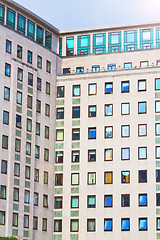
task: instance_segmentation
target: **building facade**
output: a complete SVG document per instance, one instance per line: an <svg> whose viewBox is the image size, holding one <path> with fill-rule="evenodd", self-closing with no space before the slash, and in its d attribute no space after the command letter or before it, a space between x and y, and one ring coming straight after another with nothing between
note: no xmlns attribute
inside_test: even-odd
<svg viewBox="0 0 160 240"><path fill-rule="evenodd" d="M60 31L33 13L11 0L0 0L0 86L1 92L0 111L1 126L0 149L0 237L12 235L24 240L42 240L46 239L63 240L120 239L126 240L141 239L160 239L160 69L160 23L127 25L65 31Z"/></svg>

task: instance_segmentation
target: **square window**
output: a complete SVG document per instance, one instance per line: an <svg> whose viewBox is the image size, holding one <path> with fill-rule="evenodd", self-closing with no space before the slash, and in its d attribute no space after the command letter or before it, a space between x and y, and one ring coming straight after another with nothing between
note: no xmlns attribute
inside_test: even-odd
<svg viewBox="0 0 160 240"><path fill-rule="evenodd" d="M155 79L155 90L160 90L160 79Z"/></svg>
<svg viewBox="0 0 160 240"><path fill-rule="evenodd" d="M88 128L88 139L96 139L96 128Z"/></svg>
<svg viewBox="0 0 160 240"><path fill-rule="evenodd" d="M87 198L87 207L90 208L95 208L96 206L96 196L94 195L88 195Z"/></svg>
<svg viewBox="0 0 160 240"><path fill-rule="evenodd" d="M139 231L147 231L148 227L147 220L147 218L139 218Z"/></svg>
<svg viewBox="0 0 160 240"><path fill-rule="evenodd" d="M73 85L73 97L75 97L80 96L80 85Z"/></svg>
<svg viewBox="0 0 160 240"><path fill-rule="evenodd" d="M139 160L143 159L147 159L147 147L138 147L138 158Z"/></svg>
<svg viewBox="0 0 160 240"><path fill-rule="evenodd" d="M37 58L37 67L42 68L42 57L38 55Z"/></svg>
<svg viewBox="0 0 160 240"><path fill-rule="evenodd" d="M121 183L130 183L130 171L122 171L121 174Z"/></svg>
<svg viewBox="0 0 160 240"><path fill-rule="evenodd" d="M63 163L63 152L62 151L58 151L57 153L56 151L56 157L55 162L58 163Z"/></svg>
<svg viewBox="0 0 160 240"><path fill-rule="evenodd" d="M55 174L55 186L63 186L63 174Z"/></svg>
<svg viewBox="0 0 160 240"><path fill-rule="evenodd" d="M91 84L89 84L88 88L89 86L88 91L89 91L89 95L96 95L97 91L97 84L95 83Z"/></svg>
<svg viewBox="0 0 160 240"><path fill-rule="evenodd" d="M91 232L95 231L96 225L96 223L95 219L87 219L87 232Z"/></svg>
<svg viewBox="0 0 160 240"><path fill-rule="evenodd" d="M10 99L10 88L6 87L4 87L4 99L9 101Z"/></svg>
<svg viewBox="0 0 160 240"><path fill-rule="evenodd" d="M17 57L21 59L22 59L22 46L17 45Z"/></svg>
<svg viewBox="0 0 160 240"><path fill-rule="evenodd" d="M54 220L54 232L62 232L62 220Z"/></svg>
<svg viewBox="0 0 160 240"><path fill-rule="evenodd" d="M63 68L63 75L66 75L71 73L71 69L69 68Z"/></svg>
<svg viewBox="0 0 160 240"><path fill-rule="evenodd" d="M124 93L129 92L129 81L125 81L121 82L121 92Z"/></svg>
<svg viewBox="0 0 160 240"><path fill-rule="evenodd" d="M113 93L113 83L111 82L109 83L105 83L105 94L109 94Z"/></svg>
<svg viewBox="0 0 160 240"><path fill-rule="evenodd" d="M146 113L146 102L138 102L138 112L139 114L143 114Z"/></svg>
<svg viewBox="0 0 160 240"><path fill-rule="evenodd" d="M96 150L92 149L94 150L88 150L88 162L96 161Z"/></svg>
<svg viewBox="0 0 160 240"><path fill-rule="evenodd" d="M113 159L113 149L105 149L104 152L104 160L107 161L112 161Z"/></svg>
<svg viewBox="0 0 160 240"><path fill-rule="evenodd" d="M160 112L160 101L155 101L155 112L158 113Z"/></svg>
<svg viewBox="0 0 160 240"><path fill-rule="evenodd" d="M104 198L104 207L113 207L113 196L111 195L105 195Z"/></svg>
<svg viewBox="0 0 160 240"><path fill-rule="evenodd" d="M84 71L84 67L76 67L76 73L83 73Z"/></svg>
<svg viewBox="0 0 160 240"><path fill-rule="evenodd" d="M113 221L112 219L107 218L105 219L104 220L104 231L112 231L112 227Z"/></svg>
<svg viewBox="0 0 160 240"><path fill-rule="evenodd" d="M139 181L137 182L142 183L146 183L147 181L147 170L139 170L138 173L138 179Z"/></svg>
<svg viewBox="0 0 160 240"><path fill-rule="evenodd" d="M92 105L94 106L89 106L88 109L88 117L96 117L96 105Z"/></svg>
<svg viewBox="0 0 160 240"><path fill-rule="evenodd" d="M92 72L96 72L100 71L100 65L96 65L92 66Z"/></svg>
<svg viewBox="0 0 160 240"><path fill-rule="evenodd" d="M37 90L41 91L41 80L38 76L37 79Z"/></svg>
<svg viewBox="0 0 160 240"><path fill-rule="evenodd" d="M3 160L1 162L1 173L3 174L7 174L7 161Z"/></svg>
<svg viewBox="0 0 160 240"><path fill-rule="evenodd" d="M29 73L28 74L28 85L33 86L33 74Z"/></svg>
<svg viewBox="0 0 160 240"><path fill-rule="evenodd" d="M71 196L71 208L79 208L79 196Z"/></svg>
<svg viewBox="0 0 160 240"><path fill-rule="evenodd" d="M148 61L141 61L140 64L141 69L142 68L146 68L148 65Z"/></svg>
<svg viewBox="0 0 160 240"><path fill-rule="evenodd" d="M146 80L138 80L138 91L146 91Z"/></svg>
<svg viewBox="0 0 160 240"><path fill-rule="evenodd" d="M72 129L72 140L80 140L80 129Z"/></svg>
<svg viewBox="0 0 160 240"><path fill-rule="evenodd" d="M92 185L96 184L96 173L95 172L91 172L89 173L88 174L88 185Z"/></svg>
<svg viewBox="0 0 160 240"><path fill-rule="evenodd" d="M160 218L157 218L156 230L160 230Z"/></svg>
<svg viewBox="0 0 160 240"><path fill-rule="evenodd" d="M159 136L160 134L160 123L156 123L155 126L155 132L156 136Z"/></svg>
<svg viewBox="0 0 160 240"><path fill-rule="evenodd" d="M139 124L138 127L138 134L139 138L141 136L146 136L147 134L147 125L145 124Z"/></svg>
<svg viewBox="0 0 160 240"><path fill-rule="evenodd" d="M79 185L79 173L72 173L71 176L71 185Z"/></svg>
<svg viewBox="0 0 160 240"><path fill-rule="evenodd" d="M80 118L80 106L75 106L77 107L72 107L72 118Z"/></svg>
<svg viewBox="0 0 160 240"><path fill-rule="evenodd" d="M116 64L108 64L108 71L116 70Z"/></svg>
<svg viewBox="0 0 160 240"><path fill-rule="evenodd" d="M112 126L108 126L106 127L105 128L105 138L112 138L113 136L113 127Z"/></svg>
<svg viewBox="0 0 160 240"><path fill-rule="evenodd" d="M113 172L104 172L104 184L112 184L113 182Z"/></svg>
<svg viewBox="0 0 160 240"><path fill-rule="evenodd" d="M3 124L9 125L9 112L5 111L3 111Z"/></svg>
<svg viewBox="0 0 160 240"><path fill-rule="evenodd" d="M105 116L112 116L113 114L113 104L106 104L105 107Z"/></svg>
<svg viewBox="0 0 160 240"><path fill-rule="evenodd" d="M17 74L17 78L19 81L23 81L23 69L19 68L18 69Z"/></svg>
<svg viewBox="0 0 160 240"><path fill-rule="evenodd" d="M121 197L121 207L130 207L130 194L122 194Z"/></svg>
<svg viewBox="0 0 160 240"><path fill-rule="evenodd" d="M132 69L132 62L127 62L129 63L124 63L124 69Z"/></svg>
<svg viewBox="0 0 160 240"><path fill-rule="evenodd" d="M4 135L2 135L2 148L4 149L8 149L8 136Z"/></svg>
<svg viewBox="0 0 160 240"><path fill-rule="evenodd" d="M55 203L54 208L57 209L62 209L62 196L60 197L55 197L55 198L54 205Z"/></svg>
<svg viewBox="0 0 160 240"><path fill-rule="evenodd" d="M11 76L11 65L7 63L5 63L5 75L9 77Z"/></svg>
<svg viewBox="0 0 160 240"><path fill-rule="evenodd" d="M61 86L57 87L57 98L59 98L64 97L64 93L65 87L64 86Z"/></svg>
<svg viewBox="0 0 160 240"><path fill-rule="evenodd" d="M130 126L128 125L124 125L122 126L121 127L121 137L129 137L130 135Z"/></svg>
<svg viewBox="0 0 160 240"><path fill-rule="evenodd" d="M130 229L130 219L128 218L122 218L121 221L121 231L129 231Z"/></svg>
<svg viewBox="0 0 160 240"><path fill-rule="evenodd" d="M77 219L71 219L70 222L70 232L78 232L79 230L79 220Z"/></svg>
<svg viewBox="0 0 160 240"><path fill-rule="evenodd" d="M147 206L147 194L139 194L139 206Z"/></svg>
<svg viewBox="0 0 160 240"><path fill-rule="evenodd" d="M80 151L78 150L76 151L72 151L72 162L79 162L80 156Z"/></svg>
<svg viewBox="0 0 160 240"><path fill-rule="evenodd" d="M8 40L6 40L6 51L7 53L11 53L12 42Z"/></svg>
<svg viewBox="0 0 160 240"><path fill-rule="evenodd" d="M64 108L57 108L56 117L58 119L64 119Z"/></svg>
<svg viewBox="0 0 160 240"><path fill-rule="evenodd" d="M130 158L130 148L121 148L121 160L129 160Z"/></svg>
<svg viewBox="0 0 160 240"><path fill-rule="evenodd" d="M160 206L160 193L156 193L156 206Z"/></svg>
<svg viewBox="0 0 160 240"><path fill-rule="evenodd" d="M121 114L124 115L129 115L130 111L130 104L128 103L122 103L121 106Z"/></svg>
<svg viewBox="0 0 160 240"><path fill-rule="evenodd" d="M28 58L27 59L28 63L31 63L32 65L32 52L28 50Z"/></svg>
<svg viewBox="0 0 160 240"><path fill-rule="evenodd" d="M64 130L63 129L60 129L56 130L56 141L64 141Z"/></svg>

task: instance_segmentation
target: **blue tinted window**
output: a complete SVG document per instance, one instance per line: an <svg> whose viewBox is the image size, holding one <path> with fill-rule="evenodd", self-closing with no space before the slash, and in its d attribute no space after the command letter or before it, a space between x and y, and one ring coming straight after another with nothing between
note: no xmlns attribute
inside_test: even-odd
<svg viewBox="0 0 160 240"><path fill-rule="evenodd" d="M127 92L129 92L129 81L125 82L122 82L121 88L122 86L121 91L122 93Z"/></svg>
<svg viewBox="0 0 160 240"><path fill-rule="evenodd" d="M139 231L142 231L147 230L147 218L140 218L139 221Z"/></svg>
<svg viewBox="0 0 160 240"><path fill-rule="evenodd" d="M138 105L138 113L146 113L146 102L139 102Z"/></svg>
<svg viewBox="0 0 160 240"><path fill-rule="evenodd" d="M112 219L104 219L104 231L112 231Z"/></svg>
<svg viewBox="0 0 160 240"><path fill-rule="evenodd" d="M67 37L66 42L66 55L69 56L74 54L74 37Z"/></svg>
<svg viewBox="0 0 160 240"><path fill-rule="evenodd" d="M145 147L139 147L138 150L139 150L139 154L138 158L141 159L146 159L147 157L147 148Z"/></svg>
<svg viewBox="0 0 160 240"><path fill-rule="evenodd" d="M33 74L29 73L28 74L28 85L33 86Z"/></svg>
<svg viewBox="0 0 160 240"><path fill-rule="evenodd" d="M7 124L8 126L9 122L9 112L5 111L3 111L3 124Z"/></svg>
<svg viewBox="0 0 160 240"><path fill-rule="evenodd" d="M156 170L156 182L160 182L160 170Z"/></svg>
<svg viewBox="0 0 160 240"><path fill-rule="evenodd" d="M80 107L73 107L72 110L72 118L80 118Z"/></svg>
<svg viewBox="0 0 160 240"><path fill-rule="evenodd" d="M9 77L10 77L11 73L11 65L6 63L5 66L5 75Z"/></svg>
<svg viewBox="0 0 160 240"><path fill-rule="evenodd" d="M130 229L130 219L122 219L121 226L121 230L124 231L129 231Z"/></svg>
<svg viewBox="0 0 160 240"><path fill-rule="evenodd" d="M139 194L139 206L147 206L147 194Z"/></svg>
<svg viewBox="0 0 160 240"><path fill-rule="evenodd" d="M83 73L84 71L84 67L76 67L76 73Z"/></svg>
<svg viewBox="0 0 160 240"><path fill-rule="evenodd" d="M95 139L96 137L96 128L89 128L88 131L88 139Z"/></svg>
<svg viewBox="0 0 160 240"><path fill-rule="evenodd" d="M128 62L130 63L124 63L124 69L132 69L132 62Z"/></svg>
<svg viewBox="0 0 160 240"><path fill-rule="evenodd" d="M155 90L160 90L160 79L155 79Z"/></svg>
<svg viewBox="0 0 160 240"><path fill-rule="evenodd" d="M157 230L160 230L160 218L157 218Z"/></svg>
<svg viewBox="0 0 160 240"><path fill-rule="evenodd" d="M108 94L113 93L113 83L105 83L105 94Z"/></svg>
<svg viewBox="0 0 160 240"><path fill-rule="evenodd" d="M160 206L160 193L156 193L156 206Z"/></svg>
<svg viewBox="0 0 160 240"><path fill-rule="evenodd" d="M108 64L108 71L115 70L116 70L116 64Z"/></svg>
<svg viewBox="0 0 160 240"><path fill-rule="evenodd" d="M105 195L104 198L104 207L112 207L113 205L113 196L111 195Z"/></svg>

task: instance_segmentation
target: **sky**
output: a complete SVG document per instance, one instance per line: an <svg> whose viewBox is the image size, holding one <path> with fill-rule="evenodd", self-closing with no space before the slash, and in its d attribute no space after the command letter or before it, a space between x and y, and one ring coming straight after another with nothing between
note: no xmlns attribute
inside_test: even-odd
<svg viewBox="0 0 160 240"><path fill-rule="evenodd" d="M156 22L160 22L160 0L78 0L18 0L14 0L41 17L46 20L60 30L80 28L96 27L101 26L116 25L138 23Z"/></svg>

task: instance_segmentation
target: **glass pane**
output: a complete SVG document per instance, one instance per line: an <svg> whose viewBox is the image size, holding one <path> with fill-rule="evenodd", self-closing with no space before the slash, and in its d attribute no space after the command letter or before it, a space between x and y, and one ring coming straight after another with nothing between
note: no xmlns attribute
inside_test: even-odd
<svg viewBox="0 0 160 240"><path fill-rule="evenodd" d="M34 23L28 19L27 25L28 23L27 28L27 37L32 38L30 39L34 40L35 32L35 23Z"/></svg>

